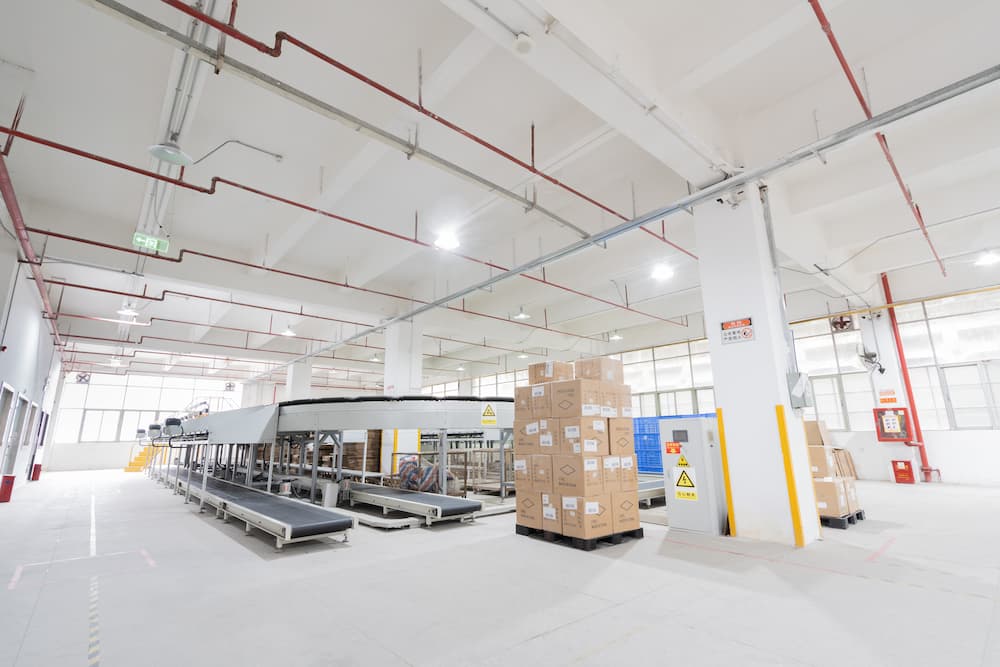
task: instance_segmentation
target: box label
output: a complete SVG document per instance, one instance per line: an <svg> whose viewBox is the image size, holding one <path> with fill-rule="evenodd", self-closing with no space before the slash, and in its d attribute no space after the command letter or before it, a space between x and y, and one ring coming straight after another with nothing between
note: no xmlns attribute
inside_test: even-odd
<svg viewBox="0 0 1000 667"><path fill-rule="evenodd" d="M633 469L633 459L631 455L626 457L621 457L620 464L622 469Z"/></svg>
<svg viewBox="0 0 1000 667"><path fill-rule="evenodd" d="M540 436L539 443L541 447L553 447L553 437L551 433L545 433Z"/></svg>
<svg viewBox="0 0 1000 667"><path fill-rule="evenodd" d="M540 397L545 395L545 389L544 385L538 385L531 388L531 393L532 397Z"/></svg>
<svg viewBox="0 0 1000 667"><path fill-rule="evenodd" d="M695 477L695 470L690 467L673 467L672 472L676 499L694 501L698 500Z"/></svg>
<svg viewBox="0 0 1000 667"><path fill-rule="evenodd" d="M589 515L600 515L600 503L596 501L588 501L585 504L584 514Z"/></svg>
<svg viewBox="0 0 1000 667"><path fill-rule="evenodd" d="M545 431L549 430L549 428L546 420L542 419L537 422L540 430Z"/></svg>
<svg viewBox="0 0 1000 667"><path fill-rule="evenodd" d="M567 438L580 438L580 430L579 426L568 426L564 428L564 436Z"/></svg>
<svg viewBox="0 0 1000 667"><path fill-rule="evenodd" d="M592 423L592 430L599 432L605 432L606 430L605 426L606 422L602 419L600 420L594 420Z"/></svg>
<svg viewBox="0 0 1000 667"><path fill-rule="evenodd" d="M605 469L618 469L621 465L621 459L618 457L613 457L609 456L604 458L604 465Z"/></svg>
<svg viewBox="0 0 1000 667"><path fill-rule="evenodd" d="M523 472L527 471L527 464L526 460L522 459L514 459L514 470Z"/></svg>
<svg viewBox="0 0 1000 667"><path fill-rule="evenodd" d="M602 406L601 411L602 417L611 418L615 418L619 415L617 409L612 407Z"/></svg>
<svg viewBox="0 0 1000 667"><path fill-rule="evenodd" d="M632 407L622 407L621 410L621 416L624 417L629 417L629 418L633 417L633 411Z"/></svg>
<svg viewBox="0 0 1000 667"><path fill-rule="evenodd" d="M600 405L592 404L583 404L581 407L582 416L600 416L602 413Z"/></svg>
<svg viewBox="0 0 1000 667"><path fill-rule="evenodd" d="M583 442L583 448L584 452L590 452L594 453L598 452L598 441L594 439L585 439Z"/></svg>
<svg viewBox="0 0 1000 667"><path fill-rule="evenodd" d="M555 521L557 518L557 512L556 508L550 505L545 505L543 508L543 518L549 520Z"/></svg>
<svg viewBox="0 0 1000 667"><path fill-rule="evenodd" d="M577 498L574 496L563 497L562 505L564 510L577 511Z"/></svg>
<svg viewBox="0 0 1000 667"><path fill-rule="evenodd" d="M594 458L584 459L584 465L583 467L584 471L588 471L592 472L598 470L598 460Z"/></svg>
<svg viewBox="0 0 1000 667"><path fill-rule="evenodd" d="M544 377L549 377L549 378L553 377L554 373L554 363L551 361L546 361L544 368Z"/></svg>
<svg viewBox="0 0 1000 667"><path fill-rule="evenodd" d="M525 429L525 433L528 435L536 435L539 431L539 426L537 422L534 422L526 424Z"/></svg>

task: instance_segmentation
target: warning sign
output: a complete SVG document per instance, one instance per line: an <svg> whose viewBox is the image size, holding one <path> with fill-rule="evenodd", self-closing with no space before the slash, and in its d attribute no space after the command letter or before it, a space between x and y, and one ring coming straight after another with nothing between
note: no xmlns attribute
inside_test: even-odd
<svg viewBox="0 0 1000 667"><path fill-rule="evenodd" d="M497 426L497 419L495 407L492 403L485 403L483 409L481 419L481 425L486 426Z"/></svg>
<svg viewBox="0 0 1000 667"><path fill-rule="evenodd" d="M886 390L879 390L879 403L885 405L894 405L898 403L895 390L893 389Z"/></svg>
<svg viewBox="0 0 1000 667"><path fill-rule="evenodd" d="M688 467L689 465L687 460L685 456L682 454L679 458L677 465L681 467Z"/></svg>
<svg viewBox="0 0 1000 667"><path fill-rule="evenodd" d="M726 344L737 343L750 341L754 339L754 331L751 317L747 317L740 319L722 322L721 325L721 343Z"/></svg>
<svg viewBox="0 0 1000 667"><path fill-rule="evenodd" d="M693 468L689 467L674 467L672 470L674 483L675 495L675 499L694 501L698 501L695 472Z"/></svg>
<svg viewBox="0 0 1000 667"><path fill-rule="evenodd" d="M679 442L665 442L665 453L669 455L675 455L680 454L681 446Z"/></svg>

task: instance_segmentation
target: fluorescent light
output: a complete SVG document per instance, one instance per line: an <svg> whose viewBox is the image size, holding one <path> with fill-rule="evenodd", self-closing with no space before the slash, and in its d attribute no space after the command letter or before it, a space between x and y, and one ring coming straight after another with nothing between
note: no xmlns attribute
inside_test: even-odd
<svg viewBox="0 0 1000 667"><path fill-rule="evenodd" d="M521 306L518 313L513 316L513 319L522 320L526 320L531 318L531 315L527 313L523 310L523 306Z"/></svg>
<svg viewBox="0 0 1000 667"><path fill-rule="evenodd" d="M434 242L434 245L439 248L445 250L453 250L458 248L460 244L458 237L452 230L446 230L441 232L440 232Z"/></svg>
<svg viewBox="0 0 1000 667"><path fill-rule="evenodd" d="M124 304L126 305L122 308L116 311L116 313L124 317L136 317L139 313L128 304Z"/></svg>
<svg viewBox="0 0 1000 667"><path fill-rule="evenodd" d="M651 273L652 278L659 281L664 281L674 277L674 270L669 266L665 264L656 264Z"/></svg>
<svg viewBox="0 0 1000 667"><path fill-rule="evenodd" d="M286 327L286 330L281 333L280 335L288 337L294 337L297 335L290 327Z"/></svg>
<svg viewBox="0 0 1000 667"><path fill-rule="evenodd" d="M456 370L461 372L465 370L464 366L460 365L461 366L458 366Z"/></svg>
<svg viewBox="0 0 1000 667"><path fill-rule="evenodd" d="M983 267L986 266L992 266L1000 263L1000 255L993 251L989 251L981 254L975 262L975 266Z"/></svg>
<svg viewBox="0 0 1000 667"><path fill-rule="evenodd" d="M527 359L529 355L522 353L516 356L519 359Z"/></svg>
<svg viewBox="0 0 1000 667"><path fill-rule="evenodd" d="M92 319L105 322L118 324L126 326L141 326L146 327L152 324L149 322L140 322L134 319L125 320L125 319L104 318L100 317L93 317Z"/></svg>
<svg viewBox="0 0 1000 667"><path fill-rule="evenodd" d="M370 359L371 362L379 362L380 360L378 356L379 355L373 355Z"/></svg>
<svg viewBox="0 0 1000 667"><path fill-rule="evenodd" d="M609 340L612 341L619 341L623 340L623 336L621 335L616 331L609 336Z"/></svg>

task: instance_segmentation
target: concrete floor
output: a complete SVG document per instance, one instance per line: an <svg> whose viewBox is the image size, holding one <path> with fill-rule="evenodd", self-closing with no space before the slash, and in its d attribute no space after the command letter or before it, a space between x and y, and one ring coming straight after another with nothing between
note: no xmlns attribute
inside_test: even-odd
<svg viewBox="0 0 1000 667"><path fill-rule="evenodd" d="M271 540L197 512L141 475L116 472L46 473L39 482L16 489L13 503L0 506L0 665L401 665L625 665L629 662L656 665L1000 665L1000 521L1000 489L945 486L911 488L871 482L858 485L870 519L846 531L825 530L825 541L804 549L671 533L661 526L647 525L645 539L586 553L513 534L513 514L489 517L472 524L384 532L365 528L355 531L348 545L307 543L276 553Z"/></svg>

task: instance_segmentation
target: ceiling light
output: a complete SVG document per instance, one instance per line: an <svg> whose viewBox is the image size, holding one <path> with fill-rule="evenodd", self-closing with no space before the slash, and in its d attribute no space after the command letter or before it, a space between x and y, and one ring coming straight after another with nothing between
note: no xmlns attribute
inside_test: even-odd
<svg viewBox="0 0 1000 667"><path fill-rule="evenodd" d="M380 360L378 356L379 355L373 355L370 359L369 361L374 362L379 362Z"/></svg>
<svg viewBox="0 0 1000 667"><path fill-rule="evenodd" d="M609 336L609 340L612 341L619 341L623 340L623 336L621 335L616 331Z"/></svg>
<svg viewBox="0 0 1000 667"><path fill-rule="evenodd" d="M514 35L513 44L514 50L519 54L524 55L532 51L534 47L534 40L526 33L521 32Z"/></svg>
<svg viewBox="0 0 1000 667"><path fill-rule="evenodd" d="M1000 263L1000 254L992 251L988 251L981 254L975 262L975 266L983 267L986 266L992 266Z"/></svg>
<svg viewBox="0 0 1000 667"><path fill-rule="evenodd" d="M116 357L112 357L108 364L110 366L115 367L119 367L122 365L120 360Z"/></svg>
<svg viewBox="0 0 1000 667"><path fill-rule="evenodd" d="M529 355L522 353L516 356L519 359L527 359Z"/></svg>
<svg viewBox="0 0 1000 667"><path fill-rule="evenodd" d="M280 335L288 337L294 337L297 335L290 327L286 327L286 330L281 333Z"/></svg>
<svg viewBox="0 0 1000 667"><path fill-rule="evenodd" d="M116 313L124 317L136 317L139 313L132 308L130 304L126 303L122 308L116 311Z"/></svg>
<svg viewBox="0 0 1000 667"><path fill-rule="evenodd" d="M656 264L651 273L652 278L659 281L664 281L674 277L674 270L669 266L665 264Z"/></svg>
<svg viewBox="0 0 1000 667"><path fill-rule="evenodd" d="M464 366L460 365L461 366L458 366L456 370L461 372L465 370Z"/></svg>
<svg viewBox="0 0 1000 667"><path fill-rule="evenodd" d="M531 318L531 315L527 313L523 310L523 306L521 306L518 313L513 316L513 319L522 320L526 320Z"/></svg>
<svg viewBox="0 0 1000 667"><path fill-rule="evenodd" d="M193 158L180 149L178 145L175 141L170 140L157 144L148 147L148 150L152 156L161 161L171 164L184 167L191 166L194 162Z"/></svg>
<svg viewBox="0 0 1000 667"><path fill-rule="evenodd" d="M440 232L434 242L434 245L439 248L445 250L453 250L459 247L460 243L458 238L454 231L448 230Z"/></svg>

